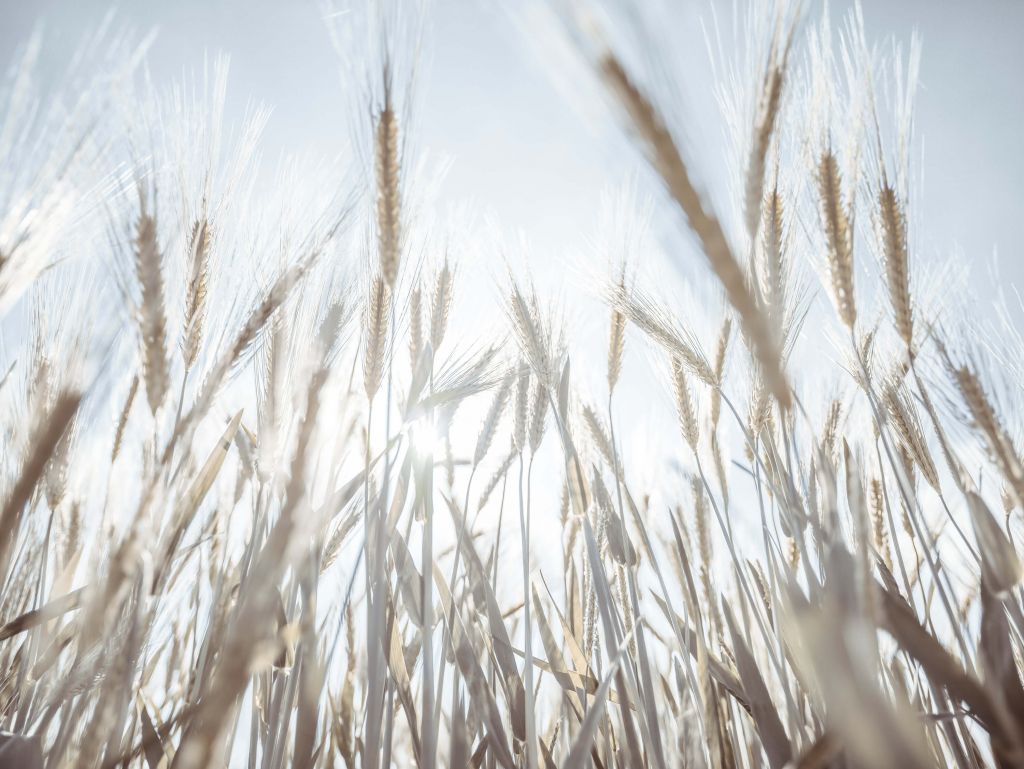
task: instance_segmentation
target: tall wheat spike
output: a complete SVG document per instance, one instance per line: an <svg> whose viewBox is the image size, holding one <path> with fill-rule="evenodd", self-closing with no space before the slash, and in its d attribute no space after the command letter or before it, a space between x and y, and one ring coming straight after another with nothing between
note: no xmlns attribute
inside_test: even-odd
<svg viewBox="0 0 1024 769"><path fill-rule="evenodd" d="M144 379L147 398L151 411L154 415L163 402L169 387L168 359L166 336L166 316L162 264L163 258L158 241L156 216L148 210L148 203L145 192L140 185L139 192L139 213L136 219L133 243L136 275L141 290L141 300L137 312L142 342L142 355Z"/></svg>

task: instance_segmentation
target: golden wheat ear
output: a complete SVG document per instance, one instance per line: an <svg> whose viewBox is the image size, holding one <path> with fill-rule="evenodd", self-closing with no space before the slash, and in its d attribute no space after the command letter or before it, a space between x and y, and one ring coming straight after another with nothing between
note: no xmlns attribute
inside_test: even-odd
<svg viewBox="0 0 1024 769"><path fill-rule="evenodd" d="M831 149L826 149L819 158L816 173L821 225L824 233L827 249L827 261L833 298L840 318L849 329L853 329L856 319L856 308L854 294L853 261L853 231L844 197L838 161Z"/></svg>

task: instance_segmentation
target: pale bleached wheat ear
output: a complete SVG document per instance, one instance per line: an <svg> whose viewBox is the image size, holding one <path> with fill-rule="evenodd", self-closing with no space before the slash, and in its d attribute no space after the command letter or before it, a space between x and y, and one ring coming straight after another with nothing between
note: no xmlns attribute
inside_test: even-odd
<svg viewBox="0 0 1024 769"><path fill-rule="evenodd" d="M872 56L862 38L860 43L866 76L869 106L868 110L874 126L875 149L879 180L873 215L875 231L885 275L895 329L912 357L915 353L913 338L913 313L910 288L907 207L909 198L907 189L909 160L908 149L912 131L913 97L917 75L919 50L916 38L912 43L906 78L896 55L896 90L895 107L898 150L896 154L894 181L888 173L870 60Z"/></svg>
<svg viewBox="0 0 1024 769"><path fill-rule="evenodd" d="M634 277L629 274L632 265L639 263L647 248L647 234L650 225L651 199L638 194L635 178L630 177L622 186L602 191L596 225L598 233L594 240L594 255L597 260L603 260L607 266L605 273L593 276L601 287L608 283L607 294L626 296ZM606 379L610 396L614 393L622 371L627 320L621 308L611 303L608 335Z"/></svg>
<svg viewBox="0 0 1024 769"><path fill-rule="evenodd" d="M626 318L674 357L683 362L697 378L711 387L719 386L714 370L693 335L681 329L668 310L640 288L625 289L621 284L614 284L608 288L608 300L611 305L621 311Z"/></svg>
<svg viewBox="0 0 1024 769"><path fill-rule="evenodd" d="M689 171L672 136L654 107L634 84L618 60L610 51L606 51L599 62L601 72L626 111L647 152L650 162L657 171L697 237L707 260L723 287L730 303L739 316L744 333L774 395L784 409L788 409L792 397L782 369L780 354L762 309L728 243L717 218L702 199L691 180Z"/></svg>
<svg viewBox="0 0 1024 769"><path fill-rule="evenodd" d="M430 316L430 343L435 354L441 345L448 325L450 311L454 292L455 270L450 264L446 253L442 266L436 277Z"/></svg>
<svg viewBox="0 0 1024 769"><path fill-rule="evenodd" d="M187 371L194 365L201 346L203 335L203 325L206 317L210 254L212 247L213 233L206 209L205 199L193 224L188 239L187 256L188 282L186 288L186 298L182 346L182 354Z"/></svg>
<svg viewBox="0 0 1024 769"><path fill-rule="evenodd" d="M410 364L414 372L419 364L424 344L423 313L423 301L422 288L418 283L411 291L409 303L409 342Z"/></svg>
<svg viewBox="0 0 1024 769"><path fill-rule="evenodd" d="M699 436L699 430L693 400L692 393L687 380L684 365L677 357L671 357L671 372L673 392L682 436L691 449L696 453Z"/></svg>
<svg viewBox="0 0 1024 769"><path fill-rule="evenodd" d="M159 246L156 213L150 211L146 190L140 181L138 185L139 210L134 227L133 249L136 277L140 288L141 300L136 310L142 343L143 376L147 398L151 412L155 414L164 401L169 385L169 380L166 333L166 314L162 268L163 256Z"/></svg>
<svg viewBox="0 0 1024 769"><path fill-rule="evenodd" d="M544 383L538 378L535 383L534 394L531 405L530 425L528 438L531 452L535 454L541 443L545 427L549 396Z"/></svg>
<svg viewBox="0 0 1024 769"><path fill-rule="evenodd" d="M391 288L382 274L375 274L371 280L364 312L364 342L365 346L363 364L364 391L368 399L372 400L380 386L383 375L387 344L387 338L391 308Z"/></svg>
<svg viewBox="0 0 1024 769"><path fill-rule="evenodd" d="M967 407L975 429L980 433L992 458L1017 498L1018 504L1024 505L1024 466L1021 456L1001 421L973 365L969 363L955 364L946 350L940 346L946 365L963 401Z"/></svg>
<svg viewBox="0 0 1024 769"><path fill-rule="evenodd" d="M872 521L872 527L874 546L891 572L892 568L892 553L889 545L887 524L884 517L885 511L884 507L885 503L881 481L877 478L872 478L870 482L870 505Z"/></svg>
<svg viewBox="0 0 1024 769"><path fill-rule="evenodd" d="M478 500L478 509L483 508L495 490L502 482L518 456L518 452L513 449L506 455L501 463L492 474Z"/></svg>
<svg viewBox="0 0 1024 769"><path fill-rule="evenodd" d="M137 374L132 378L128 393L121 411L116 425L113 445L111 453L111 462L115 461L119 454L132 407L139 387L139 378Z"/></svg>
<svg viewBox="0 0 1024 769"><path fill-rule="evenodd" d="M620 376L625 348L625 337L626 319L625 315L619 307L612 305L609 333L607 370L607 379L609 394L613 392ZM625 267L623 264L616 290L616 294L626 295L626 284Z"/></svg>
<svg viewBox="0 0 1024 769"><path fill-rule="evenodd" d="M788 250L788 233L785 228L785 206L776 173L776 178L766 193L762 209L763 220L761 233L762 273L762 295L766 303L769 316L775 325L775 333L781 338L787 312L788 288L791 266Z"/></svg>
<svg viewBox="0 0 1024 769"><path fill-rule="evenodd" d="M616 459L609 434L594 408L588 404L583 407L582 416L595 447L608 466L613 469L616 465Z"/></svg>
<svg viewBox="0 0 1024 769"><path fill-rule="evenodd" d="M856 308L854 294L853 259L853 230L844 196L838 160L828 145L819 156L816 173L820 218L826 246L827 266L829 271L831 292L841 321L851 330L856 321Z"/></svg>
<svg viewBox="0 0 1024 769"><path fill-rule="evenodd" d="M716 618L716 601L714 597L715 593L711 583L712 573L713 547L705 491L702 483L698 477L692 477L691 482L691 489L694 507L694 530L697 540L700 559L700 566L699 571L705 603L713 619Z"/></svg>
<svg viewBox="0 0 1024 769"><path fill-rule="evenodd" d="M473 460L474 465L479 464L484 458L493 442L493 438L506 407L512 387L515 376L514 372L509 371L503 378L492 399L491 403L481 424L480 432L474 449Z"/></svg>
<svg viewBox="0 0 1024 769"><path fill-rule="evenodd" d="M719 336L714 363L714 370L715 380L719 383L723 382L728 348L731 337L732 323L730 318L726 317L723 321ZM710 418L713 431L717 426L719 421L721 404L721 392L720 387L713 387L711 394Z"/></svg>
<svg viewBox="0 0 1024 769"><path fill-rule="evenodd" d="M524 451L526 447L529 412L530 378L531 369L527 361L521 361L518 368L515 407L513 414L512 446L515 452L520 453Z"/></svg>
<svg viewBox="0 0 1024 769"><path fill-rule="evenodd" d="M538 299L532 285L525 294L514 278L509 275L511 287L506 311L522 352L534 375L541 379L545 387L555 387L557 372L557 343L550 318L543 317Z"/></svg>
<svg viewBox="0 0 1024 769"><path fill-rule="evenodd" d="M796 26L796 17L794 13L787 20L783 8L775 6L775 15L766 62L758 85L752 136L745 174L744 195L744 214L748 237L751 243L755 242L761 217L761 207L764 200L764 180L767 160L781 104L787 74L788 60ZM768 9L772 9L772 4L767 4Z"/></svg>
<svg viewBox="0 0 1024 769"><path fill-rule="evenodd" d="M23 509L30 499L42 477L47 464L77 413L82 400L81 393L68 391L56 394L51 407L40 418L37 426L29 440L19 471L13 483L7 491L0 513L0 571L6 572L7 557L12 539L20 523Z"/></svg>
<svg viewBox="0 0 1024 769"><path fill-rule="evenodd" d="M728 474L726 468L720 439L718 431L713 424L710 442L713 461L716 475L719 482L723 505L723 508L727 513L729 509L729 495ZM712 396L713 398L718 391L713 391Z"/></svg>
<svg viewBox="0 0 1024 769"><path fill-rule="evenodd" d="M264 328L278 310L288 299L322 253L325 246L334 236L341 224L340 220L331 229L324 241L314 244L302 260L284 270L267 289L262 298L252 309L231 342L216 360L203 382L190 409L177 423L161 457L161 463L167 462L179 440L195 429L195 423L205 415L211 406L216 395L234 367L252 348Z"/></svg>
<svg viewBox="0 0 1024 769"><path fill-rule="evenodd" d="M746 426L751 436L757 437L768 422L771 411L771 400L762 379L755 370L752 379L751 392L748 403ZM746 445L745 449L748 459L755 460L750 446Z"/></svg>
<svg viewBox="0 0 1024 769"><path fill-rule="evenodd" d="M823 428L821 441L824 453L830 458L834 458L836 450L837 438L840 419L842 412L842 402L838 399L832 399L829 405Z"/></svg>
<svg viewBox="0 0 1024 769"><path fill-rule="evenodd" d="M901 444L912 459L929 485L936 490L940 490L937 470L926 442L916 411L906 395L900 377L894 376L889 378L882 390L883 402L888 413L890 422L895 429Z"/></svg>

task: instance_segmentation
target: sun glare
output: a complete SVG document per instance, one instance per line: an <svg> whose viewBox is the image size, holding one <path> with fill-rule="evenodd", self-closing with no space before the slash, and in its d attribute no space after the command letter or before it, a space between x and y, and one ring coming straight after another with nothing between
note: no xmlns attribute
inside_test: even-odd
<svg viewBox="0 0 1024 769"><path fill-rule="evenodd" d="M443 457L446 449L445 442L445 436L439 431L435 422L428 417L423 417L413 422L409 428L409 437L414 452L421 457Z"/></svg>

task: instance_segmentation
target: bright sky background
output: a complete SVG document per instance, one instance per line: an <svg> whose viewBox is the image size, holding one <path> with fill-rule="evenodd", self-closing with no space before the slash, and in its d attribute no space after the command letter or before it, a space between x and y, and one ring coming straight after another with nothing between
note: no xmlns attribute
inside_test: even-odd
<svg viewBox="0 0 1024 769"><path fill-rule="evenodd" d="M499 3L486 0L436 0L427 40L429 54L419 84L418 146L453 163L441 189L441 204L470 200L481 212L495 212L504 229L522 229L532 244L530 267L545 283L564 281L579 262L588 236L594 233L602 191L626 178L639 163L608 128L570 102L547 70L552 61L539 56ZM870 41L892 36L907 42L916 28L924 40L915 125L925 153L915 159L925 187L917 215L918 259L962 252L981 313L988 312L996 265L1002 287L1024 284L1019 221L1024 214L1024 160L1019 131L1024 122L1024 3L1011 0L960 2L933 0L865 0L864 13ZM342 152L350 136L334 53L316 1L304 0L137 0L121 5L118 16L141 33L155 27L160 31L147 61L158 85L201 69L204 55L224 52L231 57L227 117L238 121L250 98L274 108L262 143L266 160L294 150L334 156ZM693 0L685 13L694 22L678 31L679 46L690 65L685 83L688 113L699 117L687 138L706 181L723 171L722 143L701 19L732 8L732 2ZM40 23L44 24L43 66L55 66L78 43L83 30L98 23L109 6L105 0L0 0L0 51L9 52ZM492 277L501 273L499 255L480 251L464 266L464 294L456 302L484 308L497 297ZM660 419L651 411L631 421L634 437L649 440L644 428ZM587 325L572 330L576 341L590 329L600 348L607 330ZM848 9L847 2L831 5L836 19Z"/></svg>
<svg viewBox="0 0 1024 769"><path fill-rule="evenodd" d="M503 225L525 229L540 251L557 252L592 227L601 189L620 179L633 160L612 158L583 115L562 97L497 2L482 0L438 0L435 5L421 95L420 146L454 161L442 191L446 200L474 199L478 205L499 212ZM924 147L923 231L928 246L943 252L957 245L981 274L997 248L1003 278L1019 282L1024 275L1018 223L1024 212L1024 160L1019 129L1024 123L1024 48L1024 3L1008 0L957 2L868 0L863 4L870 38L892 35L906 41L916 27L925 41L916 122ZM160 29L149 60L157 82L168 81L201 64L205 52L226 52L231 58L228 116L239 115L249 97L274 107L264 144L267 158L297 147L336 154L348 138L335 58L316 3L311 0L135 0L118 5L118 17L141 30ZM110 5L104 0L0 0L0 51L9 52L41 21L46 31L44 58L64 55ZM686 85L695 107L711 106L705 47L697 24L679 32L680 45L693 49L694 76ZM716 0L692 0L694 18L708 15ZM836 16L848 5L839 1L831 5ZM732 4L718 1L720 11Z"/></svg>

